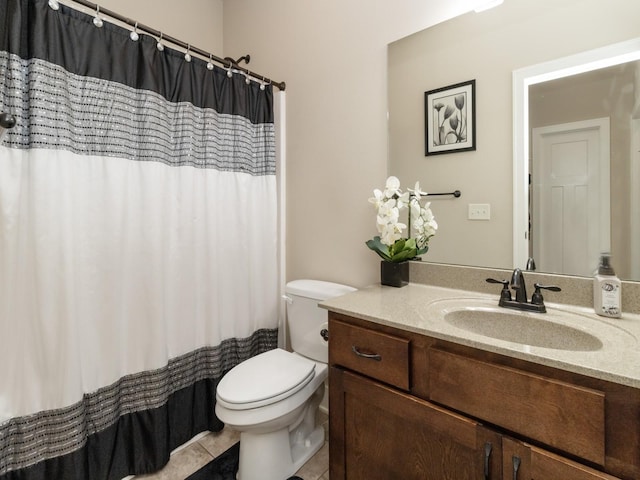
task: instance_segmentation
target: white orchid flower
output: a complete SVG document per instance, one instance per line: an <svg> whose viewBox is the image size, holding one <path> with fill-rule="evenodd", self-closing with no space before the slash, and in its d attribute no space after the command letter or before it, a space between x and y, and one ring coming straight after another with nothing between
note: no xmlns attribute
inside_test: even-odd
<svg viewBox="0 0 640 480"><path fill-rule="evenodd" d="M388 217L399 218L399 208L397 207L397 203L395 199L392 198L385 201L379 206L378 211L378 216L384 218Z"/></svg>
<svg viewBox="0 0 640 480"><path fill-rule="evenodd" d="M421 207L418 201L414 198L410 203L410 213L412 221L417 218L421 216Z"/></svg>
<svg viewBox="0 0 640 480"><path fill-rule="evenodd" d="M380 233L381 241L384 244L388 246L392 246L396 241L402 238L402 232L407 226L399 222L397 223L387 224Z"/></svg>
<svg viewBox="0 0 640 480"><path fill-rule="evenodd" d="M401 195L400 188L400 182L398 178L394 176L391 176L387 178L384 192L384 196L390 198L395 195L399 196Z"/></svg>
<svg viewBox="0 0 640 480"><path fill-rule="evenodd" d="M381 232L386 229L391 228L397 223L397 219L394 219L390 217L378 217L377 220L377 227L379 232Z"/></svg>
<svg viewBox="0 0 640 480"><path fill-rule="evenodd" d="M415 184L414 189L408 189L409 192L411 192L417 201L420 201L421 197L427 195L427 192L421 191L418 180Z"/></svg>
<svg viewBox="0 0 640 480"><path fill-rule="evenodd" d="M397 233L392 225L386 224L388 225L384 225L380 231L380 237L382 243L389 246L393 244L397 235Z"/></svg>
<svg viewBox="0 0 640 480"><path fill-rule="evenodd" d="M429 237L434 236L438 228L438 225L436 221L433 217L432 214L429 219L425 219L425 222L422 228L423 230L423 234Z"/></svg>
<svg viewBox="0 0 640 480"><path fill-rule="evenodd" d="M421 217L427 222L432 222L432 220L435 224L435 220L432 211L429 209L423 209L421 213Z"/></svg>
<svg viewBox="0 0 640 480"><path fill-rule="evenodd" d="M397 199L398 207L398 208L402 209L409 205L410 201L410 194L409 192L405 192L401 194L400 193Z"/></svg>
<svg viewBox="0 0 640 480"><path fill-rule="evenodd" d="M380 240L384 245L391 246L394 244L396 240L400 238L399 235L396 234L392 232L388 233L384 232L382 232L380 236Z"/></svg>
<svg viewBox="0 0 640 480"><path fill-rule="evenodd" d="M382 204L385 200L385 198L382 191L378 189L375 189L373 193L374 193L374 197L369 198L369 202L373 204L377 208L375 209L379 209Z"/></svg>

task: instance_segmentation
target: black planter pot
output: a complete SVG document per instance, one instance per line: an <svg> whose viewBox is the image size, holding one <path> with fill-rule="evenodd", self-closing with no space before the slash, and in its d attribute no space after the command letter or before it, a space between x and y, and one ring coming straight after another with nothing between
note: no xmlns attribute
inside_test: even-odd
<svg viewBox="0 0 640 480"><path fill-rule="evenodd" d="M406 261L398 263L381 261L381 284L383 285L395 287L403 287L409 283L409 262Z"/></svg>

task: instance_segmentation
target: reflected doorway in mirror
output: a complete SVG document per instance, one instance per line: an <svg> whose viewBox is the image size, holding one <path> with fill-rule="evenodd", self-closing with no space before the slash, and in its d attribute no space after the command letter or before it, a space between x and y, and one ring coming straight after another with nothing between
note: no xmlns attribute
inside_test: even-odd
<svg viewBox="0 0 640 480"><path fill-rule="evenodd" d="M610 118L600 118L534 128L532 130L531 204L530 249L542 272L587 276L592 276L597 267L601 253L611 251L610 221Z"/></svg>

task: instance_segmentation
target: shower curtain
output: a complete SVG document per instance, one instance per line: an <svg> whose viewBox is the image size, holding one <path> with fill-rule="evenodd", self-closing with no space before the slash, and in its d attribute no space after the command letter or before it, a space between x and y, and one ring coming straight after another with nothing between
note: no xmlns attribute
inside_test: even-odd
<svg viewBox="0 0 640 480"><path fill-rule="evenodd" d="M91 17L63 5L54 10L46 0L1 0L0 5L0 110L14 114L19 122L0 143L0 480L100 480L156 471L168 461L170 451L202 431L223 428L214 411L216 385L221 376L240 361L276 346L278 331L278 220L272 88L196 59L187 60L183 52L157 48L158 40L144 34L135 42L127 30L105 21L100 29Z"/></svg>

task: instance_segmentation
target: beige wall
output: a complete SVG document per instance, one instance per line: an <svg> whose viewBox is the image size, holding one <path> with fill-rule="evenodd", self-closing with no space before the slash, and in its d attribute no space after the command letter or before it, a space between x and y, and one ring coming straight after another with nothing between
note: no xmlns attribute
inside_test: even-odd
<svg viewBox="0 0 640 480"><path fill-rule="evenodd" d="M180 40L216 55L222 57L223 47L223 0L182 0L178 2L170 0L102 0L97 3L102 7L158 30ZM87 12L86 8L67 0L60 2L68 4Z"/></svg>
<svg viewBox="0 0 640 480"><path fill-rule="evenodd" d="M286 81L287 113L287 279L314 278L345 283L359 287L379 281L379 258L365 247L364 242L376 234L374 209L367 201L373 189L383 187L387 172L386 78L386 45L391 41L467 10L472 0L321 0L228 0L224 2L225 54L234 57L250 53L252 58L250 68L278 81Z"/></svg>
<svg viewBox="0 0 640 480"><path fill-rule="evenodd" d="M428 192L462 190L462 197L457 200L435 200L432 207L441 230L433 240L427 258L439 262L508 268L512 265L512 227L513 223L512 188L512 71L524 67L639 36L640 2L625 0L608 0L605 7L601 0L506 0L502 6L484 13L463 15L395 43L390 48L389 106L391 119L390 170L405 183L419 180ZM424 91L476 79L477 151L424 157ZM487 203L491 205L491 221L472 221L467 219L469 203Z"/></svg>

